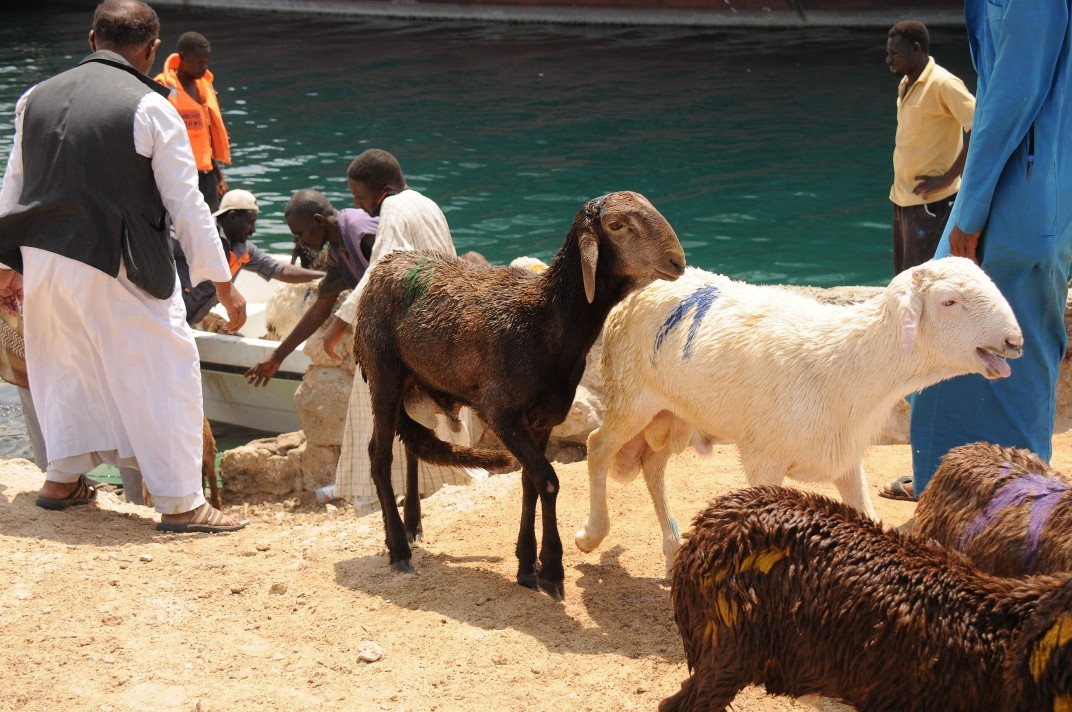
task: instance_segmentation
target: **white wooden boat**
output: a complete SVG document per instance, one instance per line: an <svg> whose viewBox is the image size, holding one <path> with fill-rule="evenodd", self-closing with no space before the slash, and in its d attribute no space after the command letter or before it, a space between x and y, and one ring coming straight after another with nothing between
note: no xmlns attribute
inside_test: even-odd
<svg viewBox="0 0 1072 712"><path fill-rule="evenodd" d="M277 282L265 280L255 273L242 271L234 283L247 302L247 322L240 331L243 336L212 333L194 330L195 341L199 350L205 413L210 420L276 433L291 432L301 428L293 396L310 362L300 346L284 360L280 369L266 387L255 387L249 384L243 374L251 367L268 358L278 345L278 341L256 338L266 334L265 306ZM213 310L225 317L223 309L218 304Z"/></svg>

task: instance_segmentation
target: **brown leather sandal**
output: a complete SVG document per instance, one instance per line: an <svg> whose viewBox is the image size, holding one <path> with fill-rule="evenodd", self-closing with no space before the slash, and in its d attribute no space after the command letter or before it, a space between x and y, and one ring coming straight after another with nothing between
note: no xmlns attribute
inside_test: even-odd
<svg viewBox="0 0 1072 712"><path fill-rule="evenodd" d="M38 496L36 500L36 506L53 511L62 511L69 507L89 504L95 501L97 494L97 489L82 475L77 482L77 486L66 498L56 499Z"/></svg>
<svg viewBox="0 0 1072 712"><path fill-rule="evenodd" d="M161 521L155 528L160 531L179 533L215 533L236 531L248 526L248 520L241 520L236 524L222 524L226 517L224 513L214 508L207 501L195 511L192 519L188 522L173 522Z"/></svg>
<svg viewBox="0 0 1072 712"><path fill-rule="evenodd" d="M889 499L903 501L917 502L918 498L906 487L913 485L913 476L907 475L885 484L880 490L879 496Z"/></svg>

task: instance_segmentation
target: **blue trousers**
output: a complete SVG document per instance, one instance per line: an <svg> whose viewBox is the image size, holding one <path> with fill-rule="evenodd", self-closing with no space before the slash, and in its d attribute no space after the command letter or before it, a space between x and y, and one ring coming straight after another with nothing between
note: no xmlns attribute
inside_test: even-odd
<svg viewBox="0 0 1072 712"><path fill-rule="evenodd" d="M1055 412L1058 369L1067 344L1064 318L1072 240L1069 229L1058 235L1031 235L1031 219L1023 217L1023 205L1009 200L1017 209L993 213L984 234L985 245L981 265L1012 306L1024 336L1023 357L1010 362L1012 375L1007 379L989 380L974 374L947 380L914 395L912 400L910 438L912 442L914 494L922 493L940 463L941 457L953 447L978 441L1029 449L1049 462ZM936 252L936 258L949 255L948 229Z"/></svg>

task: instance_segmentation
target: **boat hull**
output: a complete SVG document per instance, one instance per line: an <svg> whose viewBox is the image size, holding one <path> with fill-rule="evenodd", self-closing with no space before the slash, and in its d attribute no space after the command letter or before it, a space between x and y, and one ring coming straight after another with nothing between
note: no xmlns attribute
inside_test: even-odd
<svg viewBox="0 0 1072 712"><path fill-rule="evenodd" d="M294 400L295 393L307 368L312 363L304 353L296 351L286 358L278 373L263 387L255 387L249 384L243 374L252 366L268 358L278 345L275 341L202 332L194 332L201 360L202 387L205 413L210 421L226 423L276 433L299 431L301 426Z"/></svg>
<svg viewBox="0 0 1072 712"><path fill-rule="evenodd" d="M193 332L200 359L205 413L210 421L230 424L273 433L293 432L302 428L293 397L311 361L304 353L301 345L284 360L279 370L266 386L256 387L249 384L243 374L253 366L268 359L279 345L278 341L195 330ZM245 271L239 273L234 285L247 301L247 320L242 329L243 333L264 335L267 331L266 306L278 282L265 280L256 274ZM212 310L225 319L226 314L219 305ZM277 259L286 262L289 257L274 255Z"/></svg>

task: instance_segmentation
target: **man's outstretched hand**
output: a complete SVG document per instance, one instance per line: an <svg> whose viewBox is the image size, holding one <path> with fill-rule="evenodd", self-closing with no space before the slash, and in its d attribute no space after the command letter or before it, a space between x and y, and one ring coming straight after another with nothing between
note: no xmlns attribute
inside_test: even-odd
<svg viewBox="0 0 1072 712"><path fill-rule="evenodd" d="M228 322L222 327L225 332L232 334L238 331L244 324L246 320L246 301L231 282L215 282L217 298L228 314Z"/></svg>
<svg viewBox="0 0 1072 712"><path fill-rule="evenodd" d="M326 354L330 357L337 361L341 361L342 357L337 351L338 345L343 339L347 330L351 327L349 323L337 317L333 317L326 328L323 337L323 347Z"/></svg>
<svg viewBox="0 0 1072 712"><path fill-rule="evenodd" d="M270 379L276 374L281 366L281 362L273 358L271 358L256 365L250 369L244 374L250 384L256 387L265 386L269 383Z"/></svg>

